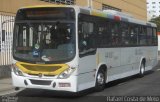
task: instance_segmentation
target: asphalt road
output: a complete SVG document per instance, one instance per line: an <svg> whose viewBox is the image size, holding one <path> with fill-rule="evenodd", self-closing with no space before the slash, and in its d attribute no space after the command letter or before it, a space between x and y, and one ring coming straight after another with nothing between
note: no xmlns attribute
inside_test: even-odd
<svg viewBox="0 0 160 102"><path fill-rule="evenodd" d="M13 93L6 96L16 97L18 98L18 102L69 102L80 102L85 101L89 102L94 100L98 100L106 98L108 96L160 96L160 61L159 64L151 71L147 72L145 76L143 78L139 78L136 76L134 76L119 80L111 82L107 84L105 90L101 92L94 92L93 89L90 89L82 92L76 96L71 93L67 92L61 92L42 90L30 89L26 89L16 93ZM159 99L158 102L160 101ZM156 100L155 102L157 102ZM104 97L101 97L102 96Z"/></svg>

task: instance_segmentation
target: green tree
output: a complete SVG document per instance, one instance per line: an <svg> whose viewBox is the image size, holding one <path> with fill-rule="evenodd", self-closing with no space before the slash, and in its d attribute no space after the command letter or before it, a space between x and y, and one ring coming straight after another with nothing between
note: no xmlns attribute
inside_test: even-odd
<svg viewBox="0 0 160 102"><path fill-rule="evenodd" d="M149 21L156 24L157 24L157 30L160 31L160 16L155 18L154 18Z"/></svg>

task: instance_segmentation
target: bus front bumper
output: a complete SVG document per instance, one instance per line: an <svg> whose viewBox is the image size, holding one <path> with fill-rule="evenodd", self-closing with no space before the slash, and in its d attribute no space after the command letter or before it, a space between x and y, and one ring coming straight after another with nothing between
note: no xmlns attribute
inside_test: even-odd
<svg viewBox="0 0 160 102"><path fill-rule="evenodd" d="M17 76L13 71L12 74L12 83L14 87L27 88L43 89L51 90L62 91L77 92L77 80L76 76L70 76L69 78L65 79L50 79L52 78L48 79L40 78L36 77L38 78L33 78L21 76Z"/></svg>

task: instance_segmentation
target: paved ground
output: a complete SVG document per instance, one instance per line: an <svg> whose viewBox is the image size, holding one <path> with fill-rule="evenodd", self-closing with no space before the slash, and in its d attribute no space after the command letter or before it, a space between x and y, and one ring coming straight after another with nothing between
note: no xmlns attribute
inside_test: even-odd
<svg viewBox="0 0 160 102"><path fill-rule="evenodd" d="M64 92L49 91L43 90L27 89L17 92L12 92L12 94L8 94L7 96L13 96L16 98L18 98L18 102L66 102L71 101L69 102L75 101L80 102L85 100L89 100L86 102L89 102L91 98L92 100L100 98L98 99L101 99L105 97L100 97L101 96L105 96L106 99L107 96L160 96L160 61L159 64L152 70L154 71L147 72L147 74L142 78L137 78L137 76L134 76L116 81L110 83L106 85L106 89L104 91L100 92L94 92L93 89L90 89L86 91L82 92L80 97L75 97L72 93ZM157 101L153 101L156 102L160 102L159 98ZM99 97L95 97L98 96L100 96ZM93 98L91 97L94 96ZM6 102L5 100L4 102Z"/></svg>
<svg viewBox="0 0 160 102"><path fill-rule="evenodd" d="M12 82L11 78L7 78L3 79L0 79L0 96L6 94L13 92L14 92L14 87L12 86Z"/></svg>

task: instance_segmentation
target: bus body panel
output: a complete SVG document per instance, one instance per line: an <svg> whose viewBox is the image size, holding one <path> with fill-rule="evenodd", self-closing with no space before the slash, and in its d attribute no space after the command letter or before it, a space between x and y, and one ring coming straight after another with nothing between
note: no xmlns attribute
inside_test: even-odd
<svg viewBox="0 0 160 102"><path fill-rule="evenodd" d="M13 73L12 71L12 83L14 87L27 88L31 88L42 89L53 90L62 91L77 92L77 76L71 76L70 78L66 79L53 79L43 78L45 79L40 78L36 78L24 77L15 75L14 71ZM40 81L44 83L46 82L44 81L50 81L51 83L52 84L44 85L40 85L43 83L39 83L39 85L35 84L32 83L31 80ZM62 87L64 86L60 87L59 84L60 83L70 83L70 87ZM26 81L28 85L25 85L24 81ZM55 87L53 87L53 84L56 83Z"/></svg>
<svg viewBox="0 0 160 102"><path fill-rule="evenodd" d="M105 63L107 67L107 75L106 82L108 82L122 78L123 78L134 75L139 73L142 60L144 58L148 61L146 61L146 67L145 65L146 71L147 71L151 70L157 63L157 51L156 53L157 47L130 47L128 48L99 48L97 49L97 53L99 53L99 62L105 62ZM79 91L93 87L94 87L95 83L95 76L96 72L94 71L95 67L97 70L95 71L98 71L99 67L103 64L99 63L99 64L92 67L89 66L94 65L90 62L97 60L96 55L91 55L93 56L88 56L79 59L79 65L82 67L78 67L84 72L78 76L78 86ZM141 49L142 51L142 53L138 52L138 54L137 55L137 50L138 50ZM117 59L118 64L115 59ZM85 59L89 58L88 59L88 60ZM80 62L84 61L83 62L83 63ZM142 57L143 55L144 57ZM90 73L89 71L90 69ZM110 54L112 55L109 55ZM113 66L115 67L112 67ZM80 71L79 72L80 74Z"/></svg>
<svg viewBox="0 0 160 102"><path fill-rule="evenodd" d="M76 52L75 57L69 62L64 63L71 67L76 69L68 78L64 79L59 79L57 75L53 77L42 77L31 75L24 74L27 76L18 76L12 71L12 76L13 86L18 87L30 88L45 89L63 91L77 92L80 91L90 88L94 87L96 82L96 77L98 70L102 67L100 66L105 65L107 69L106 74L106 83L111 81L130 76L134 75L139 73L140 69L140 65L145 58L146 63L145 65L146 71L151 70L157 63L157 57L158 55L157 50L158 50L157 46L140 46L138 45L134 47L130 46L119 46L121 45L115 46L108 46L104 48L98 47L94 48L95 53L91 53L81 56L79 50L80 50L79 45L79 13L83 13L88 16L97 17L99 18L97 19L107 18L105 19L114 21L114 19L108 19L104 12L97 11L93 12L90 9L82 8L76 6L72 8L74 8L76 12L74 13L76 14L75 27L76 48ZM146 23L135 19L125 17L131 22L126 22L129 23L133 23L140 24L146 27ZM30 80L34 80L42 82L49 81L52 83L48 85L41 85L33 84ZM69 82L70 83L70 87L60 87L59 83L68 83L66 84L67 86ZM13 60L13 64L20 61L16 60ZM54 82L56 83L56 87L53 87ZM156 27L153 23L152 27L154 28ZM97 44L98 40L98 35L96 38ZM25 85L25 79L28 85ZM95 25L98 25L97 21ZM112 22L108 24L112 25ZM34 9L39 8L38 6ZM114 17L116 15L112 15L111 18L112 16ZM117 22L115 23L119 22L121 21L115 21Z"/></svg>

